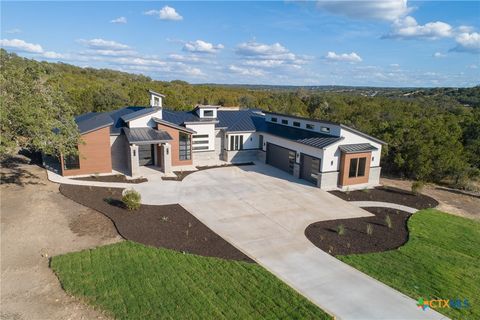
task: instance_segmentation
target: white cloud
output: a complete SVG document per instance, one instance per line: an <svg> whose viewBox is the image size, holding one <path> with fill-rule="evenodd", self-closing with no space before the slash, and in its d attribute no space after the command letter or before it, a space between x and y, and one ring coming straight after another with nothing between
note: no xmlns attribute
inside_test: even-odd
<svg viewBox="0 0 480 320"><path fill-rule="evenodd" d="M238 45L236 52L239 54L249 56L261 55L265 56L270 55L278 55L287 54L290 52L286 48L279 43L275 43L271 45L259 43L252 41L250 42L242 43Z"/></svg>
<svg viewBox="0 0 480 320"><path fill-rule="evenodd" d="M425 25L419 25L415 19L410 16L400 19L396 20L393 24L393 30L388 34L383 37L386 38L393 38L414 39L418 38L435 39L449 37L453 36L453 28L449 24L439 21L426 23Z"/></svg>
<svg viewBox="0 0 480 320"><path fill-rule="evenodd" d="M439 52L435 52L433 55L433 57L437 58L441 58L446 57L446 54Z"/></svg>
<svg viewBox="0 0 480 320"><path fill-rule="evenodd" d="M297 55L291 52L285 47L279 43L267 44L259 43L254 41L238 44L236 51L237 55L241 56L243 60L243 65L267 68L284 67L298 69L310 59L310 57Z"/></svg>
<svg viewBox="0 0 480 320"><path fill-rule="evenodd" d="M31 53L43 53L43 49L41 45L29 43L23 40L17 39L1 39L0 42L0 46L4 48L12 49L16 51L26 52Z"/></svg>
<svg viewBox="0 0 480 320"><path fill-rule="evenodd" d="M468 66L468 68L473 69L477 69L478 67L478 65L474 64L472 64Z"/></svg>
<svg viewBox="0 0 480 320"><path fill-rule="evenodd" d="M52 59L62 59L66 57L64 54L61 54L56 52L50 51L46 51L41 55L45 58Z"/></svg>
<svg viewBox="0 0 480 320"><path fill-rule="evenodd" d="M228 68L229 71L233 73L242 75L246 76L257 77L261 76L260 77L265 75L264 71L254 68L245 68L233 65L230 65Z"/></svg>
<svg viewBox="0 0 480 320"><path fill-rule="evenodd" d="M89 40L82 39L78 40L78 42L91 49L100 50L124 50L129 49L131 48L127 45L110 40L106 40L98 38Z"/></svg>
<svg viewBox="0 0 480 320"><path fill-rule="evenodd" d="M12 29L10 29L5 31L6 34L17 34L23 32L20 29L16 28Z"/></svg>
<svg viewBox="0 0 480 320"><path fill-rule="evenodd" d="M389 65L391 66L389 67L398 68L401 66L399 64L395 63Z"/></svg>
<svg viewBox="0 0 480 320"><path fill-rule="evenodd" d="M224 48L225 47L221 44L214 45L214 44L201 40L197 40L195 41L191 41L184 44L183 50L186 51L198 53L215 53L220 50Z"/></svg>
<svg viewBox="0 0 480 320"><path fill-rule="evenodd" d="M169 6L164 6L162 9L158 10L151 10L144 12L145 15L158 16L159 19L164 20L178 21L183 19L183 17L173 8Z"/></svg>
<svg viewBox="0 0 480 320"><path fill-rule="evenodd" d="M119 24L125 24L127 23L127 19L125 17L121 16L121 17L116 18L112 20L110 20L110 23Z"/></svg>
<svg viewBox="0 0 480 320"><path fill-rule="evenodd" d="M453 51L465 52L476 53L480 53L480 33L476 32L469 33L467 32L466 32L458 34L455 38L456 43L457 41L457 45L456 47L451 50Z"/></svg>
<svg viewBox="0 0 480 320"><path fill-rule="evenodd" d="M325 57L327 60L334 61L349 62L353 63L362 61L362 59L358 54L354 52L348 53L338 54L334 52L330 51Z"/></svg>
<svg viewBox="0 0 480 320"><path fill-rule="evenodd" d="M335 1L319 0L316 5L320 8L335 14L344 15L350 18L357 19L372 19L393 21L402 17L409 13L412 9L408 7L407 0L377 0L355 1Z"/></svg>

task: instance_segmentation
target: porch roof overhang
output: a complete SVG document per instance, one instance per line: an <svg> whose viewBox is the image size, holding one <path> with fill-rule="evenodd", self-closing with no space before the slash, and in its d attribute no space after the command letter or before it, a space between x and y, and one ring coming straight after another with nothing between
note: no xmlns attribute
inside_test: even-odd
<svg viewBox="0 0 480 320"><path fill-rule="evenodd" d="M361 153L374 151L379 149L375 147L368 143L362 143L360 144L352 144L340 145L339 148L343 153Z"/></svg>
<svg viewBox="0 0 480 320"><path fill-rule="evenodd" d="M123 130L129 143L132 144L142 145L147 144L154 144L167 142L173 140L171 136L167 132L159 130L156 130L152 128L148 127L132 128L124 127Z"/></svg>

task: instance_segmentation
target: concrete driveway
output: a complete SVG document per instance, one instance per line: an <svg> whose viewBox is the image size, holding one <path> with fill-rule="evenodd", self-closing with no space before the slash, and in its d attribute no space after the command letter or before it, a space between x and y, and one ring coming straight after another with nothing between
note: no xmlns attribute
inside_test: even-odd
<svg viewBox="0 0 480 320"><path fill-rule="evenodd" d="M305 236L304 231L309 224L323 220L362 217L371 214L309 184L267 165L258 164L254 166L230 167L200 171L188 176L181 182L162 181L142 184L134 187L142 194L142 202L149 204L179 203L214 231L320 307L341 319L444 319L445 317L431 310L423 311L417 307L415 301L334 258L311 244Z"/></svg>

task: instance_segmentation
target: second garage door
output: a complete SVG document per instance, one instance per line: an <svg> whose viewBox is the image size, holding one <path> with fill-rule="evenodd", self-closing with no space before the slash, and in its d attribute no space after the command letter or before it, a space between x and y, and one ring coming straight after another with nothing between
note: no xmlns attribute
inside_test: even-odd
<svg viewBox="0 0 480 320"><path fill-rule="evenodd" d="M318 174L320 170L320 159L301 153L301 161L300 178L304 179L311 182L315 184L317 184L317 180Z"/></svg>
<svg viewBox="0 0 480 320"><path fill-rule="evenodd" d="M293 170L295 161L295 155L296 155L295 151L273 144L267 142L266 163L291 174L293 174Z"/></svg>

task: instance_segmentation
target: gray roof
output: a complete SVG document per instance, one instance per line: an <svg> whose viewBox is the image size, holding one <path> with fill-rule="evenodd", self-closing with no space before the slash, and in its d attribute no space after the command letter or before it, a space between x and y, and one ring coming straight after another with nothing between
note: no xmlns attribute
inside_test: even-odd
<svg viewBox="0 0 480 320"><path fill-rule="evenodd" d="M123 130L126 136L129 143L133 144L150 144L163 142L168 141L173 139L167 132L153 129L149 127L132 128L124 127Z"/></svg>
<svg viewBox="0 0 480 320"><path fill-rule="evenodd" d="M99 129L113 125L114 123L113 119L107 114L103 113L88 113L82 115L75 118L75 121L81 134L85 134Z"/></svg>
<svg viewBox="0 0 480 320"><path fill-rule="evenodd" d="M121 118L124 122L128 122L147 115L152 114L160 110L160 108L147 107L136 111L122 116Z"/></svg>
<svg viewBox="0 0 480 320"><path fill-rule="evenodd" d="M363 143L359 144L352 144L340 145L339 148L342 152L347 153L358 153L372 151L377 150L379 149L375 147L368 143Z"/></svg>
<svg viewBox="0 0 480 320"><path fill-rule="evenodd" d="M306 145L318 148L323 148L342 140L344 138L320 133L296 128L264 121L263 125L259 126L257 130L263 132L287 139Z"/></svg>
<svg viewBox="0 0 480 320"><path fill-rule="evenodd" d="M157 123L174 128L178 130L184 131L187 132L194 134L197 132L193 130L185 127L180 126L164 120L157 118L154 117L153 120Z"/></svg>

